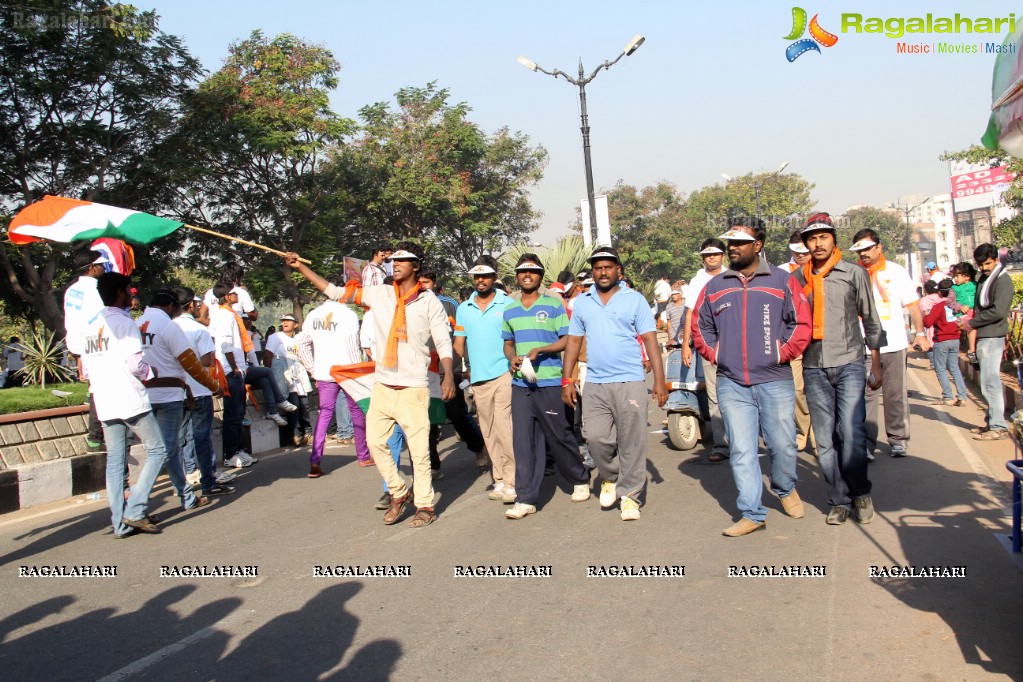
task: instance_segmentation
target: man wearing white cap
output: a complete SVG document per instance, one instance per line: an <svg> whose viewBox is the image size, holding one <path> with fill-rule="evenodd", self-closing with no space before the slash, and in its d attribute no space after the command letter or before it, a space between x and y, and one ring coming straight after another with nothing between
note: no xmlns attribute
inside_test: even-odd
<svg viewBox="0 0 1023 682"><path fill-rule="evenodd" d="M436 349L443 371L441 390L444 401L452 399L455 392L452 363L452 347L444 308L433 293L423 291L418 281L421 259L412 243L399 243L391 256L393 267L393 284L365 287L352 280L343 288L333 285L301 263L298 254L288 252L284 257L286 264L299 272L330 299L342 302L349 301L373 309L374 335L382 351L376 359L375 381L366 418L368 443L373 459L391 494L390 506L382 519L387 526L397 523L413 497L417 511L409 526L423 528L436 519L429 452L429 371L431 344ZM399 473L387 444L396 424L400 425L406 436L414 472L412 491Z"/></svg>
<svg viewBox="0 0 1023 682"><path fill-rule="evenodd" d="M515 267L517 283L520 287L520 298L505 309L503 321L504 351L513 372L512 401L513 431L516 471L516 502L505 514L507 518L520 519L535 512L545 468L545 451L549 449L559 472L573 487L572 502L582 502L590 499L589 472L579 456L579 445L563 413L566 407L561 399L562 364L561 353L566 346L569 320L560 298L541 294L540 288L544 273L543 264L535 254L523 253Z"/></svg>
<svg viewBox="0 0 1023 682"><path fill-rule="evenodd" d="M640 337L649 357L654 376L653 396L659 407L665 404L667 396L660 350L657 344L655 323L647 302L641 294L621 284L622 268L617 251L611 247L598 247L589 258L595 282L593 289L579 297L570 324L562 381L562 400L573 408L577 401L576 387L571 378L585 336L587 343L586 401L583 405L583 431L587 446L601 474L600 504L602 508L610 508L621 498L621 518L625 521L640 519L640 505L647 478L645 449L648 408L642 354L636 337Z"/></svg>
<svg viewBox="0 0 1023 682"><path fill-rule="evenodd" d="M516 500L515 479L516 474L511 417L512 385L508 359L505 355L502 334L505 310L513 303L511 298L495 288L497 262L492 257L484 255L479 258L469 272L473 279L475 292L457 308L454 336L454 352L461 357L468 355L471 382L479 425L491 459L494 487L488 497L510 505Z"/></svg>
<svg viewBox="0 0 1023 682"><path fill-rule="evenodd" d="M308 414L308 395L312 389L308 374L299 360L298 351L300 338L296 333L298 326L296 318L289 313L280 317L280 329L267 339L263 360L264 365L270 367L276 379L280 376L288 391L287 402L297 406L297 410L287 413L286 417L292 441L297 446L309 445L311 439L309 434L312 430Z"/></svg>
<svg viewBox="0 0 1023 682"><path fill-rule="evenodd" d="M682 331L682 358L686 368L692 365L692 327L697 300L708 282L714 277L723 272L723 263L725 252L725 245L719 238L707 238L701 245L700 255L704 266L692 279L688 287L684 301L686 311ZM709 361L702 364L709 406L711 432L713 440L708 462L721 462L728 457L727 441L716 392L716 365Z"/></svg>
<svg viewBox="0 0 1023 682"><path fill-rule="evenodd" d="M924 327L915 284L906 270L900 265L885 259L880 237L874 229L864 227L854 235L851 250L857 253L860 265L869 273L876 309L888 340L880 350L882 381L881 389L866 388L866 446L868 459L873 459L879 433L878 404L883 391L885 427L892 457L906 457L909 437L909 407L906 380L906 363L909 344L905 326L905 313L908 312L914 329L914 345L927 352L931 345Z"/></svg>
<svg viewBox="0 0 1023 682"><path fill-rule="evenodd" d="M84 349L85 333L91 323L98 317L105 307L97 290L97 280L104 272L109 259L98 251L85 250L76 256L76 261L82 268L82 273L76 281L67 288L64 297L64 306L65 344L69 352L75 356L79 377L83 376L81 359ZM89 407L87 445L90 451L101 451L104 443L103 427L97 416L90 384L88 399Z"/></svg>
<svg viewBox="0 0 1023 682"><path fill-rule="evenodd" d="M796 489L796 436L794 422L795 391L789 362L803 351L810 338L810 312L802 288L791 275L760 258L767 233L760 218L738 218L731 221L732 228L720 237L728 246L730 268L707 284L698 300L693 334L696 348L705 359L718 365L718 392L730 447L730 462L738 493L739 521L721 533L736 538L766 527L767 510L762 504L763 481L758 453L759 437L763 434L770 460L770 482L772 491L780 497L786 515L801 519L805 512Z"/></svg>
<svg viewBox="0 0 1023 682"><path fill-rule="evenodd" d="M804 390L802 355L790 361L796 393L795 416L797 435L797 451L803 451L808 443L815 448L811 419ZM811 260L809 249L803 244L799 228L790 235L789 243L790 261L782 267L792 274Z"/></svg>

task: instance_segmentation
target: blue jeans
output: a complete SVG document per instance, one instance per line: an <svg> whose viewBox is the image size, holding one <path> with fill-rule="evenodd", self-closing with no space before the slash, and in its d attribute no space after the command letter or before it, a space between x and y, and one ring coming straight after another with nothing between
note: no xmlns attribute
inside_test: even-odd
<svg viewBox="0 0 1023 682"><path fill-rule="evenodd" d="M401 452L406 442L405 434L399 425L395 422L390 438L386 441L396 467L400 469L400 458ZM386 482L383 482L383 488L385 492L389 492Z"/></svg>
<svg viewBox="0 0 1023 682"><path fill-rule="evenodd" d="M167 453L165 464L168 475L185 509L190 509L196 505L196 497L185 477L180 451L179 439L184 412L184 401L174 401L165 403L152 403L153 413L159 424L161 434Z"/></svg>
<svg viewBox="0 0 1023 682"><path fill-rule="evenodd" d="M865 398L866 370L864 364L858 362L830 368L804 368L804 387L817 444L819 462L827 487L830 507L843 506L851 509L852 498L870 494L871 484L867 476L865 416Z"/></svg>
<svg viewBox="0 0 1023 682"><path fill-rule="evenodd" d="M354 438L355 432L351 414L348 405L348 400L340 396L341 399L336 400L335 407L335 416L337 429L336 434L338 438Z"/></svg>
<svg viewBox="0 0 1023 682"><path fill-rule="evenodd" d="M958 338L934 343L933 347L933 366L942 391L942 398L948 400L953 398L952 389L948 376L951 372L955 385L955 398L962 399L967 399L967 391L959 365L959 352L960 342Z"/></svg>
<svg viewBox="0 0 1023 682"><path fill-rule="evenodd" d="M794 490L797 478L796 465L795 390L793 381L776 381L746 386L734 382L719 371L717 378L717 390L719 405L729 443L730 461L734 480L738 491L737 506L743 517L757 523L765 522L767 510L761 503L763 487L761 467L758 455L759 437L762 430L771 461L770 481L772 492L784 498Z"/></svg>
<svg viewBox="0 0 1023 682"><path fill-rule="evenodd" d="M239 372L227 374L228 392L232 395L223 397L223 455L225 460L229 459L242 449L242 422L245 412L245 402L246 396L245 389L244 374Z"/></svg>
<svg viewBox="0 0 1023 682"><path fill-rule="evenodd" d="M1004 416L1004 389L1001 379L1000 370L1001 362L1004 351L1004 337L995 338L977 338L976 352L980 367L980 386L983 397L988 404L986 419L987 426L992 430L1006 430L1007 426Z"/></svg>
<svg viewBox="0 0 1023 682"><path fill-rule="evenodd" d="M271 369L266 367L254 366L249 366L245 372L245 383L258 387L262 391L268 414L278 414L277 404L283 402L286 398L279 388L275 380Z"/></svg>
<svg viewBox="0 0 1023 682"><path fill-rule="evenodd" d="M194 471L197 467L201 474L201 486L204 491L208 491L216 484L215 477L216 462L212 436L213 422L213 407L212 396L194 396L195 407L193 411L185 410L179 437L181 445L182 459L187 472Z"/></svg>
<svg viewBox="0 0 1023 682"><path fill-rule="evenodd" d="M146 516L149 496L156 479L164 465L167 455L157 420L151 410L127 419L119 419L102 422L104 440L107 446L106 485L108 502L112 515L112 523L115 534L124 534L129 528L123 523L122 518L138 520ZM124 500L127 435L129 429L141 440L146 450L147 455L136 483L132 486L128 500Z"/></svg>

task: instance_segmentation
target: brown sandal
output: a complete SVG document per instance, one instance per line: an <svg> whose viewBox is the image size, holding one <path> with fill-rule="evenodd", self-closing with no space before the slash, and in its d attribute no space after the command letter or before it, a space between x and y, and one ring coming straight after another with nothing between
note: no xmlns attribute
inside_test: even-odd
<svg viewBox="0 0 1023 682"><path fill-rule="evenodd" d="M437 516L432 508L419 508L413 518L408 525L413 528L421 528L431 524L436 520Z"/></svg>
<svg viewBox="0 0 1023 682"><path fill-rule="evenodd" d="M407 505L411 501L412 491L408 490L405 496L400 498L393 496L388 510L383 517L383 521L385 525L392 525L398 522Z"/></svg>

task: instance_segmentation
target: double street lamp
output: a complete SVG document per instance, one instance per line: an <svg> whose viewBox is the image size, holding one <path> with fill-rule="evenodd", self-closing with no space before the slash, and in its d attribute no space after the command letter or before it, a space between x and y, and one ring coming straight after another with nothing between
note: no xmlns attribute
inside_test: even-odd
<svg viewBox="0 0 1023 682"><path fill-rule="evenodd" d="M890 209L903 213L905 217L907 230L906 237L906 262L907 270L912 278L911 250L910 245L912 241L911 236L911 231L910 214L916 209L928 202L931 198L929 196L912 206L892 203L888 204Z"/></svg>
<svg viewBox="0 0 1023 682"><path fill-rule="evenodd" d="M618 56L612 61L605 60L587 77L580 57L578 69L578 77L574 78L559 69L549 71L523 56L518 56L517 61L530 70L550 75L556 79L560 77L579 88L579 92L581 115L581 130L582 136L590 223L591 229L596 229L597 221L593 178L590 149L590 129L588 121L585 86L593 80L601 70L609 69L624 57L632 55L643 43L646 39L641 35L637 34L629 42Z"/></svg>
<svg viewBox="0 0 1023 682"><path fill-rule="evenodd" d="M763 185L768 181L780 174L787 166L789 162L785 161L774 171L764 176L754 176L750 183L754 187L756 207L756 217L759 221L761 217L761 207L760 192ZM734 178L722 172L721 176L728 182L733 182Z"/></svg>

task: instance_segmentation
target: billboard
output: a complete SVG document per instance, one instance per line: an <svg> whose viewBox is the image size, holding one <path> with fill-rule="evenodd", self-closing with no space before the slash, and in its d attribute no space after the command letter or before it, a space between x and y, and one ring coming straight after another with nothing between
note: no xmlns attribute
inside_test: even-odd
<svg viewBox="0 0 1023 682"><path fill-rule="evenodd" d="M951 168L951 191L955 213L981 208L989 208L1001 201L1001 194L1012 180L1014 176L1006 170L1006 165L992 168L982 164L953 164Z"/></svg>

